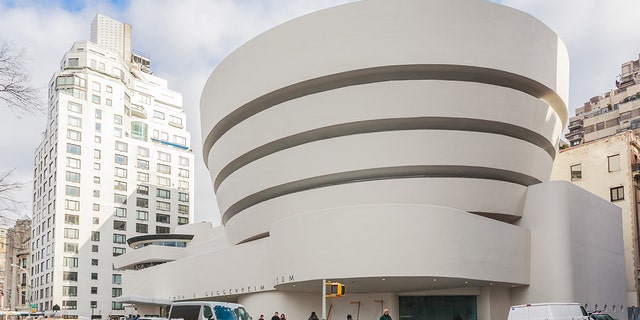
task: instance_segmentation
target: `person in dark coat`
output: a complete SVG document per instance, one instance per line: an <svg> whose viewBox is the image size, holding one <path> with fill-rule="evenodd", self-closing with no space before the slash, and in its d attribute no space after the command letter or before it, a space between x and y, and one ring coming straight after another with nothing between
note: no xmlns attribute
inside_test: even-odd
<svg viewBox="0 0 640 320"><path fill-rule="evenodd" d="M385 308L383 311L383 315L381 316L379 320L392 320L391 316L389 314L389 310Z"/></svg>

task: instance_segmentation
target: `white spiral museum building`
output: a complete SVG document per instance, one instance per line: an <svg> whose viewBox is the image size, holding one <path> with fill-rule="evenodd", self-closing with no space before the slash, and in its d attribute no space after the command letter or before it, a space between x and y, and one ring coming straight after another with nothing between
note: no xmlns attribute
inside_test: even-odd
<svg viewBox="0 0 640 320"><path fill-rule="evenodd" d="M310 14L275 27L244 44L218 65L205 85L201 102L201 120L205 159L213 182L224 225L212 231L191 232L188 226L176 233L196 233L183 258L145 270L145 278L179 274L175 279L162 279L163 285L134 283L130 295L143 295L144 290L168 300L209 299L233 300L245 304L254 317L279 311L294 319L306 319L311 311L320 312L322 279L345 283L348 297L331 300L330 320L344 319L347 314L373 320L385 308L390 308L393 318L430 319L460 316L464 319L505 319L510 305L535 302L574 302L607 305L621 311L626 304L619 208L566 183L548 182L559 138L567 118L569 63L566 47L554 32L527 13L484 1L369 0L351 3ZM582 227L599 224L605 213L607 233L587 235L574 226L577 220ZM605 275L613 281L589 291L588 277ZM122 266L130 266L141 251L124 256ZM204 265L208 265L206 278L193 276ZM591 259L609 259L606 267Z"/></svg>

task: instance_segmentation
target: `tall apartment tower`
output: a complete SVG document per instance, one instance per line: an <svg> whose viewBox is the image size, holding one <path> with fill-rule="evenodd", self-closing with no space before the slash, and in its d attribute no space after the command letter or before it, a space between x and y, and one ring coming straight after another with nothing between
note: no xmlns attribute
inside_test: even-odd
<svg viewBox="0 0 640 320"><path fill-rule="evenodd" d="M61 315L90 315L97 320L136 313L115 299L122 294L122 274L126 271L113 269L112 259L128 250L127 238L138 236L169 233L177 226L193 220L193 179L194 162L190 144L190 135L186 130L181 94L169 89L167 80L152 75L149 58L131 53L131 26L99 14L91 24L91 42L76 42L62 59L59 71L54 74L49 84L47 128L43 140L34 155L33 218L30 269L31 302L37 305L38 312L49 315L59 308Z"/></svg>
<svg viewBox="0 0 640 320"><path fill-rule="evenodd" d="M636 134L640 134L640 59L626 62L621 65L621 72L616 81L616 88L599 96L594 97L575 110L575 116L569 118L568 131L565 135L571 146L575 146L629 130L633 130Z"/></svg>

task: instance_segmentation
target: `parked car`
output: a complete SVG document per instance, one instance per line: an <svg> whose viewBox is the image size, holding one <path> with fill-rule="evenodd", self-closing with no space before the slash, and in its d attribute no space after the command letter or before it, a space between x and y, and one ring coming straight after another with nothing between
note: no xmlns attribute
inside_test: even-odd
<svg viewBox="0 0 640 320"><path fill-rule="evenodd" d="M522 320L545 319L551 320L556 319L578 319L585 320L590 319L584 308L579 303L538 303L534 304L531 304L512 306L509 311L508 320Z"/></svg>
<svg viewBox="0 0 640 320"><path fill-rule="evenodd" d="M598 320L615 320L614 318L607 314L605 313L595 312L589 314L589 319Z"/></svg>
<svg viewBox="0 0 640 320"><path fill-rule="evenodd" d="M185 320L251 320L250 315L242 305L234 303L207 301L188 301L186 302L176 302L172 303L169 314L169 319L172 320L176 319Z"/></svg>

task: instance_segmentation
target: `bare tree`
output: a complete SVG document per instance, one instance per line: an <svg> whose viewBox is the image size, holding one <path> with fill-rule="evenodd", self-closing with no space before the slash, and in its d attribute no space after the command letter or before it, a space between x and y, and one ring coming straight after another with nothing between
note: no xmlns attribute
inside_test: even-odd
<svg viewBox="0 0 640 320"><path fill-rule="evenodd" d="M39 90L29 85L30 76L24 66L24 62L27 58L25 49L15 50L10 42L4 41L0 41L0 101L17 116L25 113L29 114L44 113L44 108L38 96Z"/></svg>
<svg viewBox="0 0 640 320"><path fill-rule="evenodd" d="M22 189L27 184L13 181L12 182L11 178L13 171L6 172L0 173L0 212L4 211L8 211L15 212L24 204L21 202L15 199L15 193Z"/></svg>

